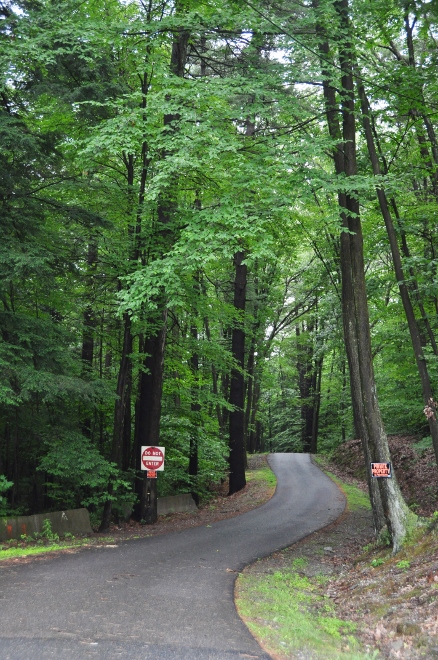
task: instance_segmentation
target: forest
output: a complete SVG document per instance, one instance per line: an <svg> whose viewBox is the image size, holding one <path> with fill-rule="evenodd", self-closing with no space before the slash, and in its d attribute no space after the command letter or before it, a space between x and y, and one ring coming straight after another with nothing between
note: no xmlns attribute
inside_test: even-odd
<svg viewBox="0 0 438 660"><path fill-rule="evenodd" d="M365 464L390 461L386 433L411 433L438 452L436 388L438 377L438 135L438 6L429 0L60 0L0 0L0 515L25 514L85 506L107 528L112 515L131 504L138 520L143 519L145 476L140 470L140 446L157 444L166 448L166 470L158 478L159 495L192 492L196 501L206 496L211 486L229 475L229 494L244 488L247 452L329 452L353 437L361 439ZM367 474L376 531L387 528L397 550L416 516L404 503L395 479L373 479Z"/></svg>

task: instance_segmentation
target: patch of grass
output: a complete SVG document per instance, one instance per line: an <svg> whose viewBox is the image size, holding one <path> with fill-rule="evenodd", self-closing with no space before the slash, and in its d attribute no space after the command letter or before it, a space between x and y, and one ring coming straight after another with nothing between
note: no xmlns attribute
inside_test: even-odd
<svg viewBox="0 0 438 660"><path fill-rule="evenodd" d="M371 511L371 504L368 495L356 486L345 483L332 473L325 468L324 460L317 456L313 455L311 458L323 468L325 473L339 486L346 496L348 504L348 510L353 511L363 508Z"/></svg>
<svg viewBox="0 0 438 660"><path fill-rule="evenodd" d="M98 538L88 537L75 537L70 534L66 534L62 540L34 538L30 537L25 541L13 539L0 543L0 561L10 559L23 557L50 552L82 547L83 546L98 546L116 542L113 536L99 536Z"/></svg>
<svg viewBox="0 0 438 660"><path fill-rule="evenodd" d="M277 483L276 477L270 468L268 466L254 470L248 471L246 477L247 481L251 481L264 482L267 487L274 488L276 487Z"/></svg>
<svg viewBox="0 0 438 660"><path fill-rule="evenodd" d="M350 622L340 620L333 613L333 607L329 599L320 594L317 585L310 579L293 572L283 571L271 575L261 574L256 575L246 574L239 576L236 591L236 603L239 613L253 634L262 642L266 649L279 657L290 657L293 652L307 653L309 658L319 657L328 660L363 660L371 657L359 650L358 644L352 635L356 626Z"/></svg>
<svg viewBox="0 0 438 660"><path fill-rule="evenodd" d="M65 549L73 547L72 545L68 545L55 543L50 545L44 546L15 547L8 548L0 551L0 561L13 558L17 558L49 552Z"/></svg>
<svg viewBox="0 0 438 660"><path fill-rule="evenodd" d="M294 559L292 563L292 567L294 570L298 570L303 569L307 566L308 562L308 558L299 557Z"/></svg>

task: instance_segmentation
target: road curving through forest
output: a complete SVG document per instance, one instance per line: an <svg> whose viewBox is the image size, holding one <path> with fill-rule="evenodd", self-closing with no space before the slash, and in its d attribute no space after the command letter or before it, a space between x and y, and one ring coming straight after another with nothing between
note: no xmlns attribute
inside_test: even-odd
<svg viewBox="0 0 438 660"><path fill-rule="evenodd" d="M233 591L236 575L247 564L274 551L291 544L335 520L344 510L346 500L335 484L314 465L307 454L272 454L268 460L279 481L273 498L259 508L239 516L212 524L164 535L95 548L41 562L0 568L0 659L91 658L125 658L159 660L225 660L233 658L268 658L238 617L233 603Z"/></svg>

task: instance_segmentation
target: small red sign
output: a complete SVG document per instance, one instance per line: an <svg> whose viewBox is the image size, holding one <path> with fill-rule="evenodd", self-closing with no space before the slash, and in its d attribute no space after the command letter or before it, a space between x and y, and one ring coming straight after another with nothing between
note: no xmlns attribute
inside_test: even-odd
<svg viewBox="0 0 438 660"><path fill-rule="evenodd" d="M143 446L141 449L141 469L151 471L164 471L164 453L165 449L164 447L150 446Z"/></svg>
<svg viewBox="0 0 438 660"><path fill-rule="evenodd" d="M377 478L392 478L392 468L391 463L371 463L371 476Z"/></svg>
<svg viewBox="0 0 438 660"><path fill-rule="evenodd" d="M147 478L154 479L158 478L157 477L157 472L154 470L148 470L147 473Z"/></svg>

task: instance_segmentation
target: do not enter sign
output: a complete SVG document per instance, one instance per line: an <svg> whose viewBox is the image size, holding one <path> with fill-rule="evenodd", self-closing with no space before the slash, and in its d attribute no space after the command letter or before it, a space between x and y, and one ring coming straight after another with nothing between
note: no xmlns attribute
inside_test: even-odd
<svg viewBox="0 0 438 660"><path fill-rule="evenodd" d="M158 471L164 471L164 459L165 449L164 447L150 446L141 446L141 470Z"/></svg>

